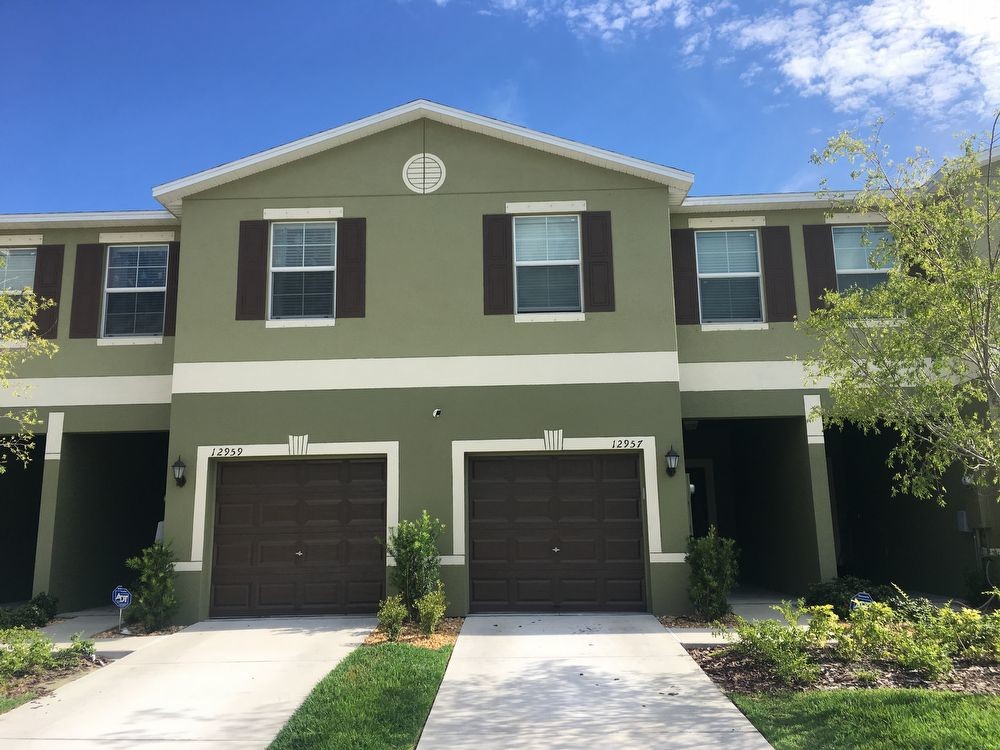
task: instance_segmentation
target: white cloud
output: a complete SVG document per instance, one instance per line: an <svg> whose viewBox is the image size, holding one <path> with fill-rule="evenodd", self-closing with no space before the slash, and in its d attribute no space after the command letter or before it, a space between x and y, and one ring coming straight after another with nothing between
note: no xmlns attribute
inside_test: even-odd
<svg viewBox="0 0 1000 750"><path fill-rule="evenodd" d="M508 80L487 92L486 113L497 119L509 122L517 122L523 120L521 103L518 84L514 81Z"/></svg>
<svg viewBox="0 0 1000 750"><path fill-rule="evenodd" d="M616 43L649 33L680 34L676 45L688 66L716 57L732 56L734 49L746 56L744 82L765 78L756 72L761 53L766 58L771 87L779 91L785 85L805 96L824 96L838 111L867 113L874 109L907 109L941 121L960 112L982 115L1000 105L1000 0L782 0L765 13L743 12L732 0L486 0L491 11L518 14L533 25L550 20L563 22L577 35Z"/></svg>

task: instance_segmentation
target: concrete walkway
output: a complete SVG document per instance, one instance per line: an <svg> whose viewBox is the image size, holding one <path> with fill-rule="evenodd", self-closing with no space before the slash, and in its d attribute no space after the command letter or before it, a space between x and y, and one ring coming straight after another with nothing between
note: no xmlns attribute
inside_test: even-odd
<svg viewBox="0 0 1000 750"><path fill-rule="evenodd" d="M207 621L165 637L101 669L57 689L52 695L31 702L0 717L0 746L6 750L114 750L128 748L171 750L260 750L266 747L309 692L341 659L362 642L375 623L374 618L341 617Z"/></svg>
<svg viewBox="0 0 1000 750"><path fill-rule="evenodd" d="M467 617L417 750L468 750L539 748L547 750L625 750L681 748L757 750L771 747L738 710L718 689L652 615L543 615L535 616L479 616Z"/></svg>
<svg viewBox="0 0 1000 750"><path fill-rule="evenodd" d="M118 609L113 606L57 614L57 622L51 623L40 629L42 633L51 638L58 647L69 646L73 635L80 634L84 638L88 638L96 634L117 626L119 621Z"/></svg>

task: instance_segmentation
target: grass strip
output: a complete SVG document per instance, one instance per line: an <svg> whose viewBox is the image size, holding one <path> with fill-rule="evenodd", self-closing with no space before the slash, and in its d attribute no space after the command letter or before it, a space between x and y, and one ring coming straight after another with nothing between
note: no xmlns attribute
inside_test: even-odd
<svg viewBox="0 0 1000 750"><path fill-rule="evenodd" d="M33 699L36 695L30 692L16 695L11 697L0 694L0 714L7 712Z"/></svg>
<svg viewBox="0 0 1000 750"><path fill-rule="evenodd" d="M990 748L1000 748L1000 696L970 695L920 689L874 689L856 690L815 691L783 694L732 694L731 698L776 750L863 748L867 750L900 750L936 748L984 750Z"/></svg>
<svg viewBox="0 0 1000 750"><path fill-rule="evenodd" d="M415 746L443 677L452 649L449 645L435 651L397 643L387 643L376 646L358 648L347 657L317 685L271 744L269 750L409 750Z"/></svg>

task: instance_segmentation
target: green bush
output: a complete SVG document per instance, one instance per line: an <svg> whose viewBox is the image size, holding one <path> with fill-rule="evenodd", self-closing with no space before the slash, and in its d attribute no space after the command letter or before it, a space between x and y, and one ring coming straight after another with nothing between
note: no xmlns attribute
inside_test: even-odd
<svg viewBox="0 0 1000 750"><path fill-rule="evenodd" d="M42 592L35 596L27 603L12 609L0 609L0 630L18 627L30 628L43 627L57 614L57 599Z"/></svg>
<svg viewBox="0 0 1000 750"><path fill-rule="evenodd" d="M839 657L847 661L891 659L901 631L899 617L888 605L881 602L875 602L859 606L849 614L848 620L850 627L837 638L836 652Z"/></svg>
<svg viewBox="0 0 1000 750"><path fill-rule="evenodd" d="M178 605L175 587L174 555L169 545L157 542L141 552L139 556L126 560L126 566L138 573L137 580L134 586L132 605L123 612L128 623L139 623L148 632L156 631L167 626Z"/></svg>
<svg viewBox="0 0 1000 750"><path fill-rule="evenodd" d="M53 641L38 631L22 627L15 627L0 631L0 683L10 678L36 673L52 667L56 664L52 649Z"/></svg>
<svg viewBox="0 0 1000 750"><path fill-rule="evenodd" d="M839 636L843 629L840 623L840 619L831 605L819 605L803 608L803 600L799 600L799 611L811 617L806 632L810 645L816 648L822 648L827 646L831 640L835 639Z"/></svg>
<svg viewBox="0 0 1000 750"><path fill-rule="evenodd" d="M713 621L721 618L730 612L728 597L737 580L739 552L734 540L718 536L715 526L710 526L707 536L699 538L691 537L688 544L687 560L690 570L689 586L688 590L691 602L698 616L707 621Z"/></svg>
<svg viewBox="0 0 1000 750"><path fill-rule="evenodd" d="M918 630L912 634L905 630L901 630L898 635L893 648L892 658L902 669L916 671L922 678L932 681L937 681L942 679L952 672L953 666L945 647L934 639L923 635Z"/></svg>
<svg viewBox="0 0 1000 750"><path fill-rule="evenodd" d="M404 604L401 596L397 594L386 598L380 604L377 614L379 625L386 633L389 640L394 642L398 639L408 615L408 610Z"/></svg>
<svg viewBox="0 0 1000 750"><path fill-rule="evenodd" d="M810 685L816 682L820 674L820 668L809 656L810 635L795 624L803 610L793 608L791 604L783 602L781 606L773 607L784 615L785 623L767 619L750 622L739 616L736 617L735 632L739 639L730 648L735 652L748 658L758 666L768 670L781 682L789 687Z"/></svg>
<svg viewBox="0 0 1000 750"><path fill-rule="evenodd" d="M436 542L446 527L437 519L432 519L425 509L416 521L402 520L390 533L386 546L387 553L395 559L395 565L391 569L391 580L400 593L404 604L412 617L416 617L416 600L434 591L440 579L440 554Z"/></svg>
<svg viewBox="0 0 1000 750"><path fill-rule="evenodd" d="M849 616L851 596L863 591L869 593L876 602L887 602L897 594L897 590L889 585L877 584L869 580L852 576L843 576L838 578L813 584L808 588L805 598L806 605L819 605L830 604L840 618L845 619Z"/></svg>
<svg viewBox="0 0 1000 750"><path fill-rule="evenodd" d="M443 618L447 607L443 583L439 580L437 589L419 598L415 603L422 631L428 635L433 634Z"/></svg>

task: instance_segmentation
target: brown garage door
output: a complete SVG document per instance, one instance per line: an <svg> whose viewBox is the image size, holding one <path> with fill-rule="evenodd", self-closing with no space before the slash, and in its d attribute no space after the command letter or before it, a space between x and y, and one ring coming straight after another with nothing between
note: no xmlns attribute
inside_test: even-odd
<svg viewBox="0 0 1000 750"><path fill-rule="evenodd" d="M329 460L227 463L219 464L216 498L211 606L211 616L373 613L385 593L385 554L375 538L385 538L386 466L384 459Z"/></svg>
<svg viewBox="0 0 1000 750"><path fill-rule="evenodd" d="M527 611L643 611L646 607L643 553L643 529L639 456L615 453L608 455L474 457L469 463L471 612Z"/></svg>

